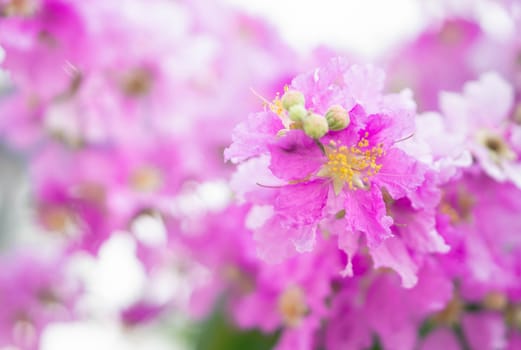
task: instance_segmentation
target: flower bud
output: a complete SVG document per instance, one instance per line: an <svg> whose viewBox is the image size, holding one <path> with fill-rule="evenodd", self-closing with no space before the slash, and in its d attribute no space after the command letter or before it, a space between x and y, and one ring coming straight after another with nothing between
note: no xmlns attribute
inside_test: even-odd
<svg viewBox="0 0 521 350"><path fill-rule="evenodd" d="M300 92L295 90L291 90L284 93L281 100L284 109L288 111L292 107L298 105L304 106L305 102L305 98L303 94Z"/></svg>
<svg viewBox="0 0 521 350"><path fill-rule="evenodd" d="M303 105L293 105L289 110L289 117L292 121L297 122L301 122L304 120L308 113L306 109Z"/></svg>
<svg viewBox="0 0 521 350"><path fill-rule="evenodd" d="M327 120L323 116L313 113L311 113L304 119L303 124L303 128L305 133L312 138L317 139L322 137L329 131L328 126Z"/></svg>
<svg viewBox="0 0 521 350"><path fill-rule="evenodd" d="M348 111L343 108L343 107L339 105L335 105L330 107L325 116L330 130L337 131L343 130L350 124L350 120L349 116Z"/></svg>

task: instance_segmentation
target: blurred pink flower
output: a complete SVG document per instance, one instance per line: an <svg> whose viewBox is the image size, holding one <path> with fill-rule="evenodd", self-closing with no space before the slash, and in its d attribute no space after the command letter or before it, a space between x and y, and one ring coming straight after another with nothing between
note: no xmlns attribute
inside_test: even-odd
<svg viewBox="0 0 521 350"><path fill-rule="evenodd" d="M58 257L50 259L44 258L33 252L25 251L25 252L12 254L2 257L2 269L0 273L0 301L2 305L0 312L0 346L14 346L22 349L35 350L39 349L39 339L46 326L53 322L71 321L75 316L74 305L80 293L80 287L67 278L64 263L65 259Z"/></svg>

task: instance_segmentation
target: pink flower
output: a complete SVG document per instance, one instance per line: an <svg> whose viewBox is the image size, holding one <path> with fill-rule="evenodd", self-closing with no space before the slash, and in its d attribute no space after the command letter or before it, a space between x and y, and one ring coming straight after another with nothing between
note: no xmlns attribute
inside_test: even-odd
<svg viewBox="0 0 521 350"><path fill-rule="evenodd" d="M352 279L344 280L341 292L334 297L332 305L332 314L329 320L329 326L326 332L327 347L332 349L341 348L348 348L359 349L369 347L374 333L384 349L414 349L418 340L418 328L426 317L442 309L452 296L452 283L436 265L435 261L431 260L423 266L419 274L419 282L414 288L406 289L401 286L396 276L382 271L357 276Z"/></svg>
<svg viewBox="0 0 521 350"><path fill-rule="evenodd" d="M86 67L88 63L90 44L86 20L76 4L66 0L3 0L0 4L0 11L8 17L2 19L0 25L0 45L7 51L3 66L12 72L13 79L21 90L46 100L67 91L73 83L75 67Z"/></svg>
<svg viewBox="0 0 521 350"><path fill-rule="evenodd" d="M78 286L66 279L63 262L61 258L50 260L29 252L2 257L2 269L0 273L0 298L2 305L0 312L0 346L13 346L25 349L39 349L39 338L45 327L50 323L71 320L74 316L74 304L79 294Z"/></svg>
<svg viewBox="0 0 521 350"><path fill-rule="evenodd" d="M521 229L518 217L521 211L520 190L511 184L496 182L482 174L468 175L446 186L444 190L444 196L439 209L443 216L439 218L437 225L439 231L453 248L447 255L440 257L440 261L453 277L459 280L462 294L470 300L479 301L488 293L499 291L513 297L519 294L518 279L521 254L521 241L516 233Z"/></svg>
<svg viewBox="0 0 521 350"><path fill-rule="evenodd" d="M514 149L516 142L510 138L511 132L515 127L510 118L510 114L513 108L513 88L496 73L488 73L481 76L479 80L465 84L462 94L443 92L440 97L440 105L449 132L462 138L459 148L470 151L479 165L491 177L500 182L509 181L513 182L516 186L521 187L521 164L518 152Z"/></svg>
<svg viewBox="0 0 521 350"><path fill-rule="evenodd" d="M53 232L61 233L72 247L96 252L103 242L116 230L128 230L133 220L141 213L148 210L160 212L167 211L168 200L178 193L184 181L192 176L179 157L177 142L164 139L156 142L140 141L121 149L107 147L73 150L62 149L54 145L49 145L35 158L30 170L32 175L40 219L44 227Z"/></svg>
<svg viewBox="0 0 521 350"><path fill-rule="evenodd" d="M306 103L299 107L303 116L294 117L295 109L290 110L286 94L269 105L271 110L251 116L234 130L234 142L225 152L225 157L236 162L244 162L235 178L254 185L242 172L251 167L244 165L255 162L257 173L265 174L270 171L272 180L253 186L234 181L234 185L248 192L237 195L259 205L267 205L273 208L272 219L266 219L264 227L260 226L255 234L262 255L272 261L279 261L291 255L291 245L297 252L312 251L316 231L338 236L340 246L351 257L357 252L359 235L363 235L372 255L382 245L391 244L389 238L394 237L392 227L395 222L389 211L387 204L401 199L408 200L413 210L420 211L429 205L428 197L415 194L425 186L437 192L429 166L400 149L400 142L414 133L414 105L405 93L398 95L382 95L383 72L369 66L350 66L345 60L335 59L322 68L295 78L289 90L296 94L301 93ZM416 263L411 260L401 242L392 249L401 249L403 257L400 261L389 261L398 253L380 255L379 264L401 270L405 279L416 274ZM328 120L331 130L315 134L327 118L346 118L338 128L340 120ZM262 168L265 164L257 159L269 159L268 169ZM422 211L431 218L431 228L434 211ZM414 284L414 278L403 282L409 286ZM335 106L335 112L329 112L331 106ZM329 113L341 113L336 116Z"/></svg>
<svg viewBox="0 0 521 350"><path fill-rule="evenodd" d="M420 111L433 110L437 105L439 91L445 90L452 91L460 89L465 82L475 77L475 70L473 66L474 56L484 36L479 24L467 19L459 18L448 18L439 23L432 23L413 41L408 43L402 48L392 54L387 68L389 73L390 88L397 89L408 87L413 88Z"/></svg>
<svg viewBox="0 0 521 350"><path fill-rule="evenodd" d="M239 327L246 329L255 327L265 332L272 332L283 328L282 336L277 346L278 349L313 349L316 341L315 334L319 331L321 321L327 314L326 298L331 292L331 282L336 276L341 263L341 258L333 242L320 241L317 245L315 253L301 254L276 265L266 264L257 258L252 232L243 226L250 220L248 206L237 207L233 206L221 212L199 218L205 224L196 229L184 229L179 240L189 248L190 255L210 271L209 280L191 296L195 314L206 313L221 293L225 292L227 309Z"/></svg>

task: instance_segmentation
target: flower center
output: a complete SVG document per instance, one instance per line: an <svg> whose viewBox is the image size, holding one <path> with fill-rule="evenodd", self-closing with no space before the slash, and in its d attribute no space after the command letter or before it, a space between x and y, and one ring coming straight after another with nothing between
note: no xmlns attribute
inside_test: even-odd
<svg viewBox="0 0 521 350"><path fill-rule="evenodd" d="M237 288L239 292L246 294L255 291L255 286L254 282L250 276L246 272L242 270L237 266L233 265L228 265L224 267L223 274L226 280L228 280L233 286Z"/></svg>
<svg viewBox="0 0 521 350"><path fill-rule="evenodd" d="M0 9L0 13L5 16L8 17L14 16L27 17L33 16L38 7L36 1L32 0L12 0L3 5Z"/></svg>
<svg viewBox="0 0 521 350"><path fill-rule="evenodd" d="M52 289L48 288L43 288L37 292L36 295L38 301L42 304L49 307L59 305L60 303L60 299L59 297Z"/></svg>
<svg viewBox="0 0 521 350"><path fill-rule="evenodd" d="M492 291L487 294L483 299L482 303L485 308L489 310L496 311L501 311L505 310L508 305L508 298L505 293L504 293L497 291Z"/></svg>
<svg viewBox="0 0 521 350"><path fill-rule="evenodd" d="M65 232L70 229L74 226L74 213L68 208L56 205L42 207L40 215L44 226L49 230L57 232Z"/></svg>
<svg viewBox="0 0 521 350"><path fill-rule="evenodd" d="M468 192L465 189L461 188L453 196L445 194L441 201L440 208L441 212L449 217L451 223L455 225L470 221L472 218L472 214L475 203L475 198Z"/></svg>
<svg viewBox="0 0 521 350"><path fill-rule="evenodd" d="M521 124L521 103L516 106L513 116L513 121L517 124ZM520 63L521 65L521 62Z"/></svg>
<svg viewBox="0 0 521 350"><path fill-rule="evenodd" d="M142 166L135 171L131 176L130 182L133 189L143 192L153 192L160 189L163 184L163 177L159 169L152 166Z"/></svg>
<svg viewBox="0 0 521 350"><path fill-rule="evenodd" d="M324 147L328 159L317 175L323 177L328 177L332 179L335 193L339 194L343 187L347 184L351 190L360 188L367 189L370 178L379 172L382 166L376 162L383 154L383 149L381 145L370 147L367 138L363 137L356 146L348 147L344 145L337 145L333 140L329 145Z"/></svg>
<svg viewBox="0 0 521 350"><path fill-rule="evenodd" d="M488 132L484 132L478 136L481 143L487 150L490 156L494 161L499 162L503 160L511 160L515 159L515 154L510 148L505 140L500 136L496 134Z"/></svg>
<svg viewBox="0 0 521 350"><path fill-rule="evenodd" d="M439 33L439 38L441 42L449 46L455 46L461 43L464 38L464 33L462 29L458 24L453 22L450 22L445 24Z"/></svg>
<svg viewBox="0 0 521 350"><path fill-rule="evenodd" d="M125 94L131 97L141 97L147 95L151 91L152 87L153 78L151 72L145 69L141 68L137 68L129 72L124 76L123 81L122 87Z"/></svg>
<svg viewBox="0 0 521 350"><path fill-rule="evenodd" d="M284 291L279 297L278 302L278 309L281 316L286 326L293 327L298 326L304 316L307 314L308 310L307 304L305 299L305 295L302 289L296 286L291 286Z"/></svg>

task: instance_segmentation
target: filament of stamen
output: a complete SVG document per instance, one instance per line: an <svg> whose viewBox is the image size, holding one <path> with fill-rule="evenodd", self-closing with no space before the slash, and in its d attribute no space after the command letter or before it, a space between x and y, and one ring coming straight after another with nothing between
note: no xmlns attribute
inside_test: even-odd
<svg viewBox="0 0 521 350"><path fill-rule="evenodd" d="M383 166L377 162L384 152L381 144L369 148L369 142L366 135L361 138L357 144L349 147L332 142L325 146L327 161L319 171L318 176L332 178L335 193L339 194L343 187L347 184L350 190L363 189L367 189L371 177L377 174Z"/></svg>

